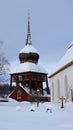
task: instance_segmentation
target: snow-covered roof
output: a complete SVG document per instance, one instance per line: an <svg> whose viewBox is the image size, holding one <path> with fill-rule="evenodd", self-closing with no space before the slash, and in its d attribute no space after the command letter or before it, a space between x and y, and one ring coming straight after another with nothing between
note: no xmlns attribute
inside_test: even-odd
<svg viewBox="0 0 73 130"><path fill-rule="evenodd" d="M73 43L72 41L68 47L68 49L64 56L63 56L56 66L54 70L50 75L52 75L61 69L65 66L72 62L73 60Z"/></svg>
<svg viewBox="0 0 73 130"><path fill-rule="evenodd" d="M39 55L39 52L31 45L28 44L24 46L24 48L18 53L38 53Z"/></svg>
<svg viewBox="0 0 73 130"><path fill-rule="evenodd" d="M41 65L29 62L25 62L25 63L18 64L10 73L11 74L17 73L28 72L32 72L43 73L47 73L43 67Z"/></svg>

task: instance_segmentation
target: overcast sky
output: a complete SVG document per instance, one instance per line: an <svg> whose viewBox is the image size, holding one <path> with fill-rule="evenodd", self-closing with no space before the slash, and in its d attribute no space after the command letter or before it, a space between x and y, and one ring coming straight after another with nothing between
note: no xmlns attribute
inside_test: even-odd
<svg viewBox="0 0 73 130"><path fill-rule="evenodd" d="M1 50L0 51L3 51L6 57L11 63L13 62L19 61L18 56L19 52L24 46L26 41L27 29L27 20L28 8L30 11L30 17L31 31L32 45L39 51L40 55L40 63L45 66L48 71L49 72L52 68L60 59L65 53L69 44L73 41L73 0L0 0L0 41L3 41L3 45L0 45Z"/></svg>

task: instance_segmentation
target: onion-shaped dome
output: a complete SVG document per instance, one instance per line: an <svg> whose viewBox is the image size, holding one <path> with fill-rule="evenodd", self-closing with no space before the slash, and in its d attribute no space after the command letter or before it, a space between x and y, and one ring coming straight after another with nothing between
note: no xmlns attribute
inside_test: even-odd
<svg viewBox="0 0 73 130"><path fill-rule="evenodd" d="M37 63L39 58L39 54L35 48L31 45L27 44L28 45L24 45L26 46L21 50L19 54L19 58L21 63L26 62L30 62Z"/></svg>

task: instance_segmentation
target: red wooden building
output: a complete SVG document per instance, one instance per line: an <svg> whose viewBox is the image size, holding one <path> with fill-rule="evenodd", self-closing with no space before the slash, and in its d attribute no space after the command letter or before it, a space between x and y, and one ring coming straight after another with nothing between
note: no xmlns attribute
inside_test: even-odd
<svg viewBox="0 0 73 130"><path fill-rule="evenodd" d="M50 94L48 85L48 81L47 74L44 68L40 65L39 64L38 62L39 58L39 54L37 50L33 47L31 41L30 29L30 25L29 16L28 18L28 27L26 43L24 47L19 53L19 57L20 63L11 71L10 76L11 77L10 80L10 90L11 92L10 97L16 100L21 101L30 101L32 98L32 100L36 99L33 97L37 97L39 95L41 100L47 101L51 100L50 99L49 93ZM16 85L16 87L14 91L12 93L12 88L14 82ZM26 92L26 87L28 90L28 92ZM44 85L45 83L45 87L44 89ZM37 90L39 90L39 94L38 92ZM17 96L20 95L22 96Z"/></svg>
<svg viewBox="0 0 73 130"><path fill-rule="evenodd" d="M10 98L16 99L15 100L20 102L23 101L30 101L31 100L32 102L32 98L31 94L27 94L29 93L23 89L25 88L18 86L15 88L15 91L14 89L10 95Z"/></svg>

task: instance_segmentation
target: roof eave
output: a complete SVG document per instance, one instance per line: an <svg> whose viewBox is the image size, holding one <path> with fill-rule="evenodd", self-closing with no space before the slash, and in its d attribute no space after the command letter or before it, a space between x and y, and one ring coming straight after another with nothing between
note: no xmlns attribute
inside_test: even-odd
<svg viewBox="0 0 73 130"><path fill-rule="evenodd" d="M73 65L73 61L72 61L68 63L59 69L55 71L55 72L48 76L48 78L50 78L54 76L68 67L72 65Z"/></svg>
<svg viewBox="0 0 73 130"><path fill-rule="evenodd" d="M40 72L38 72L29 71L25 72L20 72L14 73L10 73L10 75L14 75L27 73L32 73L43 74L47 74L45 75L49 74L45 72L46 73Z"/></svg>

